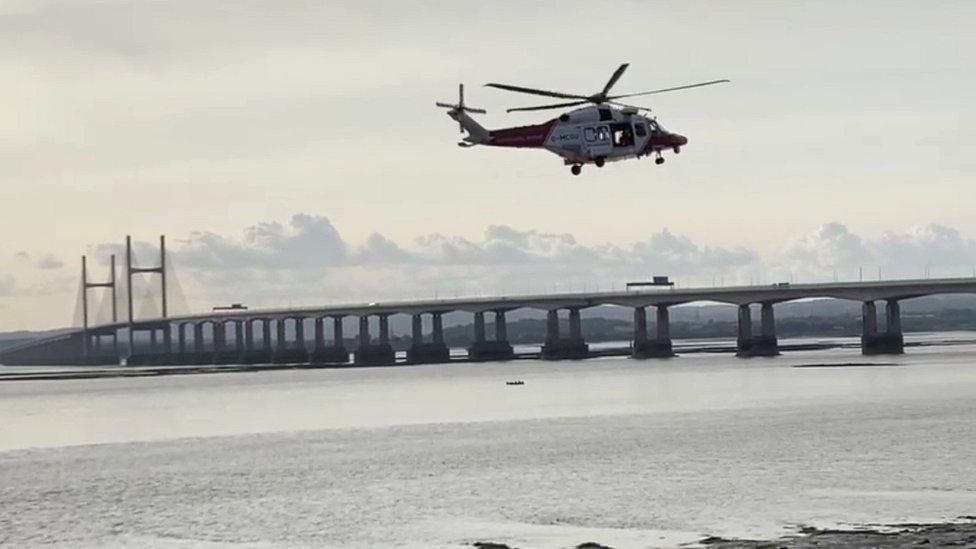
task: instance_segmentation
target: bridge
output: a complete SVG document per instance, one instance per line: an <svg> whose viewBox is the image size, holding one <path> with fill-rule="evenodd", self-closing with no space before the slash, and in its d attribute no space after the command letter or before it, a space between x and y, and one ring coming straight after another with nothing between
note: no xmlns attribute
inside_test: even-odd
<svg viewBox="0 0 976 549"><path fill-rule="evenodd" d="M466 350L469 361L508 360L515 356L507 335L506 313L520 309L534 309L547 313L546 336L540 356L548 360L587 358L591 353L582 333L581 310L605 305L628 308L633 312L631 353L634 358L673 357L669 308L699 301L738 306L737 355L745 357L779 354L774 308L777 303L816 298L832 298L862 303L861 351L865 354L896 354L904 352L900 301L935 294L963 293L976 294L976 278L905 280L701 288L651 287L638 290L359 303L313 307L214 311L202 314L167 316L165 238L160 238L159 266L135 267L132 260L131 241L127 236L125 276L130 288L133 274L159 274L162 313L157 318L137 319L133 316L133 291L127 291L127 319L89 326L87 292L92 288L110 288L114 318L117 298L114 255L109 283L88 282L85 257L82 262L83 327L48 337L34 340L0 351L0 363L32 365L53 364L167 364L333 364L384 365L398 363L391 341L390 316L407 314L412 318L411 345L406 354L407 363L430 363L451 361L451 353L443 338L443 315L463 311L473 316L474 336ZM356 319L355 348L347 348L344 327L346 318ZM879 304L883 305L883 330L879 329ZM649 330L648 310L653 308L653 330ZM430 318L431 331L424 333L424 318ZM486 322L488 314L494 327L489 335ZM758 327L752 317L758 311ZM560 325L569 326L565 334Z"/></svg>

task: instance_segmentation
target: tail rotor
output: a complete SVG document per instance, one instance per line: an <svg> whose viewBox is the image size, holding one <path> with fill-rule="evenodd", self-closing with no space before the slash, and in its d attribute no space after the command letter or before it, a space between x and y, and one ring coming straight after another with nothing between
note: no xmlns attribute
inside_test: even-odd
<svg viewBox="0 0 976 549"><path fill-rule="evenodd" d="M457 104L452 104L440 102L435 103L438 107L451 109L448 114L471 113L486 114L486 110L478 108L467 107L464 102L464 85L459 83L459 99ZM464 134L465 129L464 126L458 118L460 133Z"/></svg>

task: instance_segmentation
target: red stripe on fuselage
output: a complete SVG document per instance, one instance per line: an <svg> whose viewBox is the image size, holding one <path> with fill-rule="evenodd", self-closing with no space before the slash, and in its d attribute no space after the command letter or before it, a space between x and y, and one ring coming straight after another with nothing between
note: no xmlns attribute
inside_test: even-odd
<svg viewBox="0 0 976 549"><path fill-rule="evenodd" d="M557 120L551 120L543 124L502 129L489 131L489 138L486 144L490 146L511 147L527 147L538 148L543 147L550 132L556 121Z"/></svg>

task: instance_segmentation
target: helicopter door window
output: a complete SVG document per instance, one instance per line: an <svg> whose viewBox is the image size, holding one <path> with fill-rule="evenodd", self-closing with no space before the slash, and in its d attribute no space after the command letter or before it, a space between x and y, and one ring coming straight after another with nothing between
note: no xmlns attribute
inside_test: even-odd
<svg viewBox="0 0 976 549"><path fill-rule="evenodd" d="M612 124L611 127L613 139L613 145L616 147L625 147L632 146L634 143L633 131L630 123L619 123L617 124Z"/></svg>
<svg viewBox="0 0 976 549"><path fill-rule="evenodd" d="M591 127L584 128L584 137L587 142L592 142L597 140L597 136L596 129Z"/></svg>
<svg viewBox="0 0 976 549"><path fill-rule="evenodd" d="M646 137L647 133L645 125L642 123L636 123L635 126L635 132L638 137Z"/></svg>
<svg viewBox="0 0 976 549"><path fill-rule="evenodd" d="M610 130L608 126L599 126L596 130L596 134L597 140L602 142L609 141L610 137Z"/></svg>

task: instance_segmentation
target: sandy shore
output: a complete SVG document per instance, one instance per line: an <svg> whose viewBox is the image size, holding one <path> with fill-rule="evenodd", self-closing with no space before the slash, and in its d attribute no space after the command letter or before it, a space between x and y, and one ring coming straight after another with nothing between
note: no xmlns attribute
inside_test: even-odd
<svg viewBox="0 0 976 549"><path fill-rule="evenodd" d="M839 529L821 529L809 527L802 528L795 534L769 540L726 539L715 537L700 539L699 544L710 549L801 549L830 547L853 549L939 547L976 548L976 517L959 517L962 522L923 524L901 524L878 527L853 528L849 530ZM520 549L509 545L490 542L478 542L472 545L478 549ZM619 549L593 542L578 544L575 549Z"/></svg>

